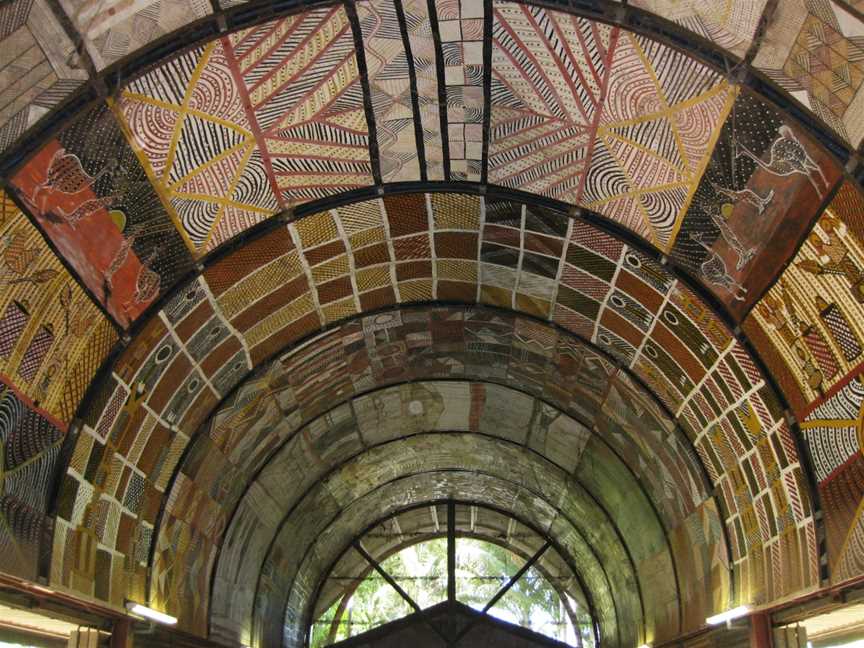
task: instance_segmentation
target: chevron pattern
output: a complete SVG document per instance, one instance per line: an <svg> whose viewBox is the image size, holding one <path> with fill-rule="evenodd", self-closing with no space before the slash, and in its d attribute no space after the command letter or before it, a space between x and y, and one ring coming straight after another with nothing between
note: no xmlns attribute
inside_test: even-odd
<svg viewBox="0 0 864 648"><path fill-rule="evenodd" d="M368 129L363 106L362 91L349 21L344 9L336 7L306 12L233 34L228 39L227 51L230 63L242 80L251 110L252 126L257 132L272 170L280 201L287 206L372 184Z"/></svg>

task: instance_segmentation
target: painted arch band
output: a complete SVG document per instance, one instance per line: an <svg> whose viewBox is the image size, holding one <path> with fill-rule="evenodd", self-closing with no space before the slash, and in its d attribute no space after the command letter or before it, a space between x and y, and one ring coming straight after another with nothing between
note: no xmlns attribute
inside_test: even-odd
<svg viewBox="0 0 864 648"><path fill-rule="evenodd" d="M111 17L74 0L11 2L0 8L0 45L16 54L13 64L47 71L27 92L0 86L10 103L0 119L3 179L0 315L0 435L4 448L0 568L116 607L133 598L178 615L182 629L224 641L301 643L310 596L332 557L384 510L461 495L517 514L550 535L584 582L606 647L669 638L701 627L706 616L733 603L766 603L864 573L861 437L864 247L863 198L838 161L860 143L859 12L845 1L769 3L738 0L729 14L689 8L672 13L664 0L597 4L596 16L513 2L363 0L266 15L264 2L214 11L210 2L168 3ZM202 35L216 18L229 26L123 76L147 38L192 22ZM808 124L771 82L791 92L819 117ZM87 78L110 89L110 97L86 103ZM746 74L719 72L715 63L740 58ZM664 14L714 44L651 17ZM831 60L831 84L819 67L801 62ZM74 118L61 117L63 106L82 106Z"/></svg>

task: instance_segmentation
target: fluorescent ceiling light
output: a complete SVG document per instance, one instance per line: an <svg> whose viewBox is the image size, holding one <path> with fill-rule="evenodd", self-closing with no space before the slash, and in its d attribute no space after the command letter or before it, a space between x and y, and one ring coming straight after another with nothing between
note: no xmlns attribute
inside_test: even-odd
<svg viewBox="0 0 864 648"><path fill-rule="evenodd" d="M132 601L128 601L126 604L127 609L132 613L167 625L175 625L177 622L177 618L158 611Z"/></svg>
<svg viewBox="0 0 864 648"><path fill-rule="evenodd" d="M744 605L728 610L716 615L707 618L706 623L710 625L719 625L738 618L746 616L749 614L750 610L749 606Z"/></svg>

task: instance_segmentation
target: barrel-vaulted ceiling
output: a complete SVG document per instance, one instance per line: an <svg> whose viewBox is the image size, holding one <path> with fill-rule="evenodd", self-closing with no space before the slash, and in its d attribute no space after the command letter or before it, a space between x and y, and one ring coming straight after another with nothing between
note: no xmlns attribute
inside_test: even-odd
<svg viewBox="0 0 864 648"><path fill-rule="evenodd" d="M599 627L601 646L630 646L697 630L710 614L737 603L763 604L864 574L864 380L864 203L859 149L864 133L864 3L838 0L503 2L496 0L347 0L343 2L10 0L0 3L0 283L0 569L113 607L140 600L177 616L183 630L232 645L301 645L324 580L354 539L385 517L451 498L509 514L549 538L579 580Z"/></svg>

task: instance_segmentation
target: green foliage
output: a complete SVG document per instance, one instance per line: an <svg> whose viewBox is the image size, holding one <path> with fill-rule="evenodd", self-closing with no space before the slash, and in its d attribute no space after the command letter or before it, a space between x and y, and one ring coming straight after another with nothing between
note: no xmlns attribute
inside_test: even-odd
<svg viewBox="0 0 864 648"><path fill-rule="evenodd" d="M563 641L587 648L594 645L590 617L570 596L567 600L579 623L576 630L558 592L537 569L531 567L490 611L492 615ZM313 626L310 647L317 648L356 635L412 613L411 607L377 572L371 570L352 593L347 591L348 601L334 603ZM459 538L456 545L456 590L458 600L476 609L482 609L524 564L524 560L501 546L479 540ZM447 544L445 539L436 539L411 546L386 559L381 566L422 609L447 600Z"/></svg>

